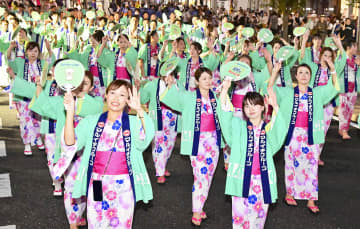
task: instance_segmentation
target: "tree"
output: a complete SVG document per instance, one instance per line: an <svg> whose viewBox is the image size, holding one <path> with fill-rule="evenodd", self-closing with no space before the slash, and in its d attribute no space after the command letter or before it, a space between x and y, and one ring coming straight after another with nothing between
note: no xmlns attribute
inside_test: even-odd
<svg viewBox="0 0 360 229"><path fill-rule="evenodd" d="M273 9L277 9L278 13L283 15L283 23L282 27L283 35L284 39L288 40L288 24L289 16L291 12L298 12L302 14L304 12L304 8L306 3L306 0L270 0L268 6L272 7Z"/></svg>
<svg viewBox="0 0 360 229"><path fill-rule="evenodd" d="M348 5L349 5L355 8L358 8L359 14L358 12L357 24L357 28L356 41L359 42L360 40L360 30L359 32L360 28L360 0L348 0Z"/></svg>

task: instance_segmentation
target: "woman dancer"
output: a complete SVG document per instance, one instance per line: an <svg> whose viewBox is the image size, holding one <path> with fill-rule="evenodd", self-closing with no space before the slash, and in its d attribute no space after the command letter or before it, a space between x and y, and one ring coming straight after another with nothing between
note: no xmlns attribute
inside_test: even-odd
<svg viewBox="0 0 360 229"><path fill-rule="evenodd" d="M171 76L167 78L168 88L161 95L161 102L173 109L182 113L182 126L181 155L190 155L191 164L193 169L194 181L192 192L192 210L193 214L192 219L193 224L199 226L202 220L207 218L206 213L202 210L207 199L213 177L218 160L221 141L221 134L220 127L216 113L217 99L211 90L212 84L212 73L208 68L200 67L195 74L196 83L198 86L195 92L184 92L179 96L180 90L174 85L174 80Z"/></svg>

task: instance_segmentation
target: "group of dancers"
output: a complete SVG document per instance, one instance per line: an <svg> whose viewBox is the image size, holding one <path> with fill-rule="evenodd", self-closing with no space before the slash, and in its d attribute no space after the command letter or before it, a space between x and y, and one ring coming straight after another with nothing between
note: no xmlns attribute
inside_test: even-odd
<svg viewBox="0 0 360 229"><path fill-rule="evenodd" d="M142 154L151 143L153 160L158 184L164 184L171 174L167 166L177 138L177 133L181 133L180 155L189 156L194 178L192 190L192 224L199 226L207 217L204 208L221 152L224 152L225 167L227 171L225 194L232 196L232 228L264 228L269 205L278 199L276 170L273 157L284 145L286 197L282 197L289 206L297 206L297 200L306 200L310 212L316 214L320 211L315 202L318 198L318 166L325 165L320 156L335 108L339 109L339 133L343 139L349 139L348 130L360 83L358 47L356 43L350 43L343 47L339 36L331 36L337 49L323 46L320 36L312 36L309 47L309 31L292 42L296 52L286 61L278 60L276 54L283 45L290 45L284 39L265 43L253 37L242 36L243 25L230 29L224 17L218 26L208 24L206 19L193 18L193 25L182 25L180 13L171 13L168 21L160 25L156 15L120 17L117 13L110 22L103 16L95 18L77 17L70 12L65 16L54 11L47 20L32 21L30 29L21 28L18 15L5 12L1 25L1 68L5 68L11 79L11 91L20 121L20 130L25 155L32 155L32 146L45 147L55 195L63 195L67 218L71 229L87 224L89 228L131 228L136 201L147 203L153 199L152 188ZM82 84L72 92L63 92L54 79L54 67L66 58L80 61L86 70ZM234 81L220 76L221 66L233 60L241 61L251 68L250 74L242 80ZM177 67L164 75L159 74L162 64L177 58ZM168 28L177 25L183 31L175 38ZM44 87L43 82L44 68L47 79ZM111 29L119 24L123 25L116 30ZM147 34L144 40L140 34Z"/></svg>

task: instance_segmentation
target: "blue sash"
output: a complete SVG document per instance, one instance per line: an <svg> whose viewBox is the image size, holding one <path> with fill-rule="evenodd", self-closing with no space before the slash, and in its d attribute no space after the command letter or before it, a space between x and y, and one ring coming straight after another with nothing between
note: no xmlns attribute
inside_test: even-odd
<svg viewBox="0 0 360 229"><path fill-rule="evenodd" d="M284 74L284 68L285 67L281 66L280 73L281 86L284 87L286 86Z"/></svg>
<svg viewBox="0 0 360 229"><path fill-rule="evenodd" d="M148 43L147 52L147 76L150 76L151 62L151 47L150 43ZM159 61L159 60L157 60L156 67L156 77L158 73ZM156 44L157 51L159 52L159 46L160 45Z"/></svg>
<svg viewBox="0 0 360 229"><path fill-rule="evenodd" d="M188 90L189 88L189 82L191 75L190 77L191 63L192 59L191 57L188 61L186 68L186 78L185 89ZM199 56L199 67L202 67L203 66L203 62L201 58Z"/></svg>
<svg viewBox="0 0 360 229"><path fill-rule="evenodd" d="M298 86L294 88L294 96L293 107L291 115L291 119L289 127L288 134L286 138L286 142L285 143L287 147L290 143L295 126L297 115L299 104L300 95ZM309 146L314 144L313 135L313 95L312 90L309 86L307 91L308 97L308 142Z"/></svg>
<svg viewBox="0 0 360 229"><path fill-rule="evenodd" d="M120 51L120 50L119 48L115 55L115 59L114 70L113 80L116 80L117 78L117 70L116 72L117 62L119 57ZM127 68L125 67L126 70L128 75L130 77L130 81L132 85L132 76L129 72ZM122 55L125 56L125 54ZM126 62L126 59L125 60Z"/></svg>
<svg viewBox="0 0 360 229"><path fill-rule="evenodd" d="M158 131L162 131L163 130L162 113L161 107L160 104L159 94L160 82L162 80L158 79L156 95L157 112L157 123Z"/></svg>
<svg viewBox="0 0 360 229"><path fill-rule="evenodd" d="M348 89L349 91L348 86L348 70L349 72L348 67L349 69L348 63L346 63L344 71L344 83L345 93L347 93L349 92ZM358 69L358 65L355 64L355 73L354 71L355 77L354 76L355 80L355 88L354 90L356 93L357 89L357 82L356 77Z"/></svg>
<svg viewBox="0 0 360 229"><path fill-rule="evenodd" d="M192 156L197 156L198 152L200 135L201 114L201 106L202 104L200 90L198 89L197 88L196 93L197 99L196 97L195 115L194 132L193 143L192 152ZM215 122L217 138L217 144L219 148L219 152L220 151L221 143L221 134L220 125L216 112L217 103L213 93L210 89L209 92L209 96Z"/></svg>
<svg viewBox="0 0 360 229"><path fill-rule="evenodd" d="M49 134L55 133L56 124L55 120L51 119L49 119ZM55 94L56 89L57 85L56 81L54 79L53 82L51 84L49 92L49 96L54 96Z"/></svg>
<svg viewBox="0 0 360 229"><path fill-rule="evenodd" d="M104 82L103 78L102 69L98 62L96 60L96 66L98 70L99 76L98 75L100 82L100 86L104 87L102 86L104 86ZM94 52L94 48L92 48L88 58L88 67L90 71L91 61L91 56L93 53Z"/></svg>
<svg viewBox="0 0 360 229"><path fill-rule="evenodd" d="M88 189L95 160L96 156L97 147L98 147L99 140L102 134L107 118L108 112L104 112L104 113L100 115L99 119L95 128L94 131L92 143L90 156L87 175L87 192L85 193L88 193ZM127 113L123 111L122 118L122 129L123 139L125 150L126 161L131 182L134 198L136 204L136 202L134 180L132 167L130 159L131 143L131 137L129 117Z"/></svg>
<svg viewBox="0 0 360 229"><path fill-rule="evenodd" d="M268 171L266 155L266 133L265 129L266 123L264 122L261 128L261 133L259 139L259 160L261 175L261 179L262 183L264 200L265 204L271 204L271 196L269 180L268 175ZM254 135L253 126L251 122L247 120L247 152L246 156L244 176L243 187L243 197L247 198L249 197L249 193L252 169L254 152L255 143L254 142Z"/></svg>
<svg viewBox="0 0 360 229"><path fill-rule="evenodd" d="M313 47L309 48L311 49L311 61L314 62L314 58Z"/></svg>

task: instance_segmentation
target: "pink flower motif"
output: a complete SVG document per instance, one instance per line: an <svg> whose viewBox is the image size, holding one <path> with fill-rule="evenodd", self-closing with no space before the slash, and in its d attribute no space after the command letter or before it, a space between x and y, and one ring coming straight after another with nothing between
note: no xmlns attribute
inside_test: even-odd
<svg viewBox="0 0 360 229"><path fill-rule="evenodd" d="M158 137L158 143L160 144L164 142L164 137L162 135L159 139Z"/></svg>
<svg viewBox="0 0 360 229"><path fill-rule="evenodd" d="M194 159L192 162L192 167L196 167L196 163Z"/></svg>
<svg viewBox="0 0 360 229"><path fill-rule="evenodd" d="M301 193L300 191L300 196L301 198L305 198L305 192L303 190Z"/></svg>
<svg viewBox="0 0 360 229"><path fill-rule="evenodd" d="M71 221L75 221L76 219L76 214L74 212L70 214L69 218Z"/></svg>
<svg viewBox="0 0 360 229"><path fill-rule="evenodd" d="M200 198L200 200L203 204L206 200L205 196L201 195Z"/></svg>
<svg viewBox="0 0 360 229"><path fill-rule="evenodd" d="M102 220L102 216L101 212L98 212L97 217L96 216L97 221L101 221Z"/></svg>
<svg viewBox="0 0 360 229"><path fill-rule="evenodd" d="M206 158L202 155L198 155L197 158L198 161L202 161Z"/></svg>
<svg viewBox="0 0 360 229"><path fill-rule="evenodd" d="M117 197L116 192L112 191L110 191L106 194L108 195L106 196L108 200L112 200L116 199L116 195Z"/></svg>
<svg viewBox="0 0 360 229"><path fill-rule="evenodd" d="M260 185L256 185L254 186L253 187L253 191L257 194L261 192L261 188Z"/></svg>
<svg viewBox="0 0 360 229"><path fill-rule="evenodd" d="M108 189L108 185L103 185L103 193L106 193Z"/></svg>
<svg viewBox="0 0 360 229"><path fill-rule="evenodd" d="M243 221L243 217L241 216L242 217L236 216L234 218L233 216L233 221L235 225L241 224Z"/></svg>
<svg viewBox="0 0 360 229"><path fill-rule="evenodd" d="M296 138L298 142L301 142L302 140L302 136L297 136L297 138Z"/></svg>
<svg viewBox="0 0 360 229"><path fill-rule="evenodd" d="M312 152L309 152L306 156L308 160L309 158L309 160L313 158L314 154L313 156L314 153Z"/></svg>
<svg viewBox="0 0 360 229"><path fill-rule="evenodd" d="M65 162L66 162L65 158L60 158L57 163L60 168L63 168L61 167L65 166Z"/></svg>
<svg viewBox="0 0 360 229"><path fill-rule="evenodd" d="M293 174L292 174L288 176L288 180L293 181L294 177Z"/></svg>
<svg viewBox="0 0 360 229"><path fill-rule="evenodd" d="M214 171L214 163L212 163L209 167L209 171L212 172Z"/></svg>
<svg viewBox="0 0 360 229"><path fill-rule="evenodd" d="M291 194L293 193L291 188L288 188L286 193L289 195L293 195Z"/></svg>
<svg viewBox="0 0 360 229"><path fill-rule="evenodd" d="M294 153L295 158L296 157L299 157L301 154L302 153L298 150L297 149Z"/></svg>
<svg viewBox="0 0 360 229"><path fill-rule="evenodd" d="M253 208L256 212L260 212L258 211L262 210L262 203L259 201L257 201L254 206Z"/></svg>
<svg viewBox="0 0 360 229"><path fill-rule="evenodd" d="M202 182L199 182L199 189L202 189Z"/></svg>
<svg viewBox="0 0 360 229"><path fill-rule="evenodd" d="M109 219L110 219L117 216L117 209L115 208L111 208L109 209L105 212L105 216Z"/></svg>
<svg viewBox="0 0 360 229"><path fill-rule="evenodd" d="M216 156L216 152L215 151L211 151L211 156L214 157Z"/></svg>
<svg viewBox="0 0 360 229"><path fill-rule="evenodd" d="M212 150L212 147L210 145L206 145L205 148L206 152L208 152Z"/></svg>
<svg viewBox="0 0 360 229"><path fill-rule="evenodd" d="M249 229L250 228L250 224L249 221L245 221L243 225L243 229Z"/></svg>
<svg viewBox="0 0 360 229"><path fill-rule="evenodd" d="M129 218L126 222L126 227L129 229L131 228L132 224L132 220L130 219Z"/></svg>

